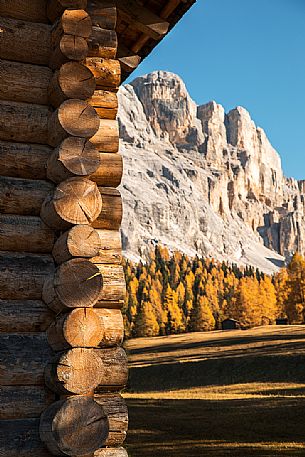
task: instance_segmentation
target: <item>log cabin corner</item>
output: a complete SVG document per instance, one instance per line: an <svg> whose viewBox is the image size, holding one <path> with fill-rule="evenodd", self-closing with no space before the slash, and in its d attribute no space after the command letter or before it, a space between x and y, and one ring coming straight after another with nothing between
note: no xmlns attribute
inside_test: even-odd
<svg viewBox="0 0 305 457"><path fill-rule="evenodd" d="M119 130L116 118L118 108L117 91L120 85L190 8L196 0L0 0L0 329L0 454L9 457L48 457L55 455L109 457L126 457L127 453L123 447L128 425L128 411L120 392L126 384L128 375L127 358L122 346L124 330L121 310L124 300L125 286L120 235L122 204L118 188L122 175L122 158L119 153Z"/></svg>

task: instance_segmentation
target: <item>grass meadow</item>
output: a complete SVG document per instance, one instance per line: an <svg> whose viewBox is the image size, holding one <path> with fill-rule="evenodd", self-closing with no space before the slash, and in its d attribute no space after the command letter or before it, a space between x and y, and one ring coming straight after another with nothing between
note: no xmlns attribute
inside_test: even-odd
<svg viewBox="0 0 305 457"><path fill-rule="evenodd" d="M269 326L244 331L240 330L188 334L165 337L131 339L126 346L130 361L130 375L129 388L124 395L128 404L130 416L130 427L127 443L128 453L133 457L197 457L202 456L217 457L234 456L238 457L255 456L305 456L305 326Z"/></svg>

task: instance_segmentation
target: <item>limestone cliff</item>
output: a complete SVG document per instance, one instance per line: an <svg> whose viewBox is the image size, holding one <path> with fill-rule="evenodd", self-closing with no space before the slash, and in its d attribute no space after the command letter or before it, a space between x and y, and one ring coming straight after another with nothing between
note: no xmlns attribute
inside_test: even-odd
<svg viewBox="0 0 305 457"><path fill-rule="evenodd" d="M256 126L247 111L240 106L225 114L223 107L213 101L198 107L190 97L181 79L173 74L160 71L138 78L120 89L120 107L121 148L125 161L124 179L121 188L125 207L122 232L126 254L135 258L144 257L148 249L158 241L173 249L178 249L192 255L209 256L243 264L252 264L266 271L273 271L295 250L305 251L305 227L304 208L305 182L284 178L279 156L270 143L264 131Z"/></svg>

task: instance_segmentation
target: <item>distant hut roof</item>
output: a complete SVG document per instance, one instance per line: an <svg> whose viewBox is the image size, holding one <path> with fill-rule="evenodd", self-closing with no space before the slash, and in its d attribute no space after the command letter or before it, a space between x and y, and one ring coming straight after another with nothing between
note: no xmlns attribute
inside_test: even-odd
<svg viewBox="0 0 305 457"><path fill-rule="evenodd" d="M148 0L144 1L132 0L114 0L118 10L118 18L116 30L117 31L119 44L118 56L121 61L124 80L132 73L142 59L143 60L177 23L187 11L197 0Z"/></svg>

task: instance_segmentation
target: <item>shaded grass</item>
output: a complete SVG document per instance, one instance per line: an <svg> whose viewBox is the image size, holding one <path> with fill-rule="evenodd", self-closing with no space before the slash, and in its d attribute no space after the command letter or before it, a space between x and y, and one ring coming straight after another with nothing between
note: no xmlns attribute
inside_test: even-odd
<svg viewBox="0 0 305 457"><path fill-rule="evenodd" d="M131 378L130 391L125 394L130 411L130 429L127 444L131 457L190 457L204 456L221 457L229 455L238 457L255 456L305 456L305 329L301 327L278 329L268 327L264 329L256 329L242 333L233 332L187 335L163 338L134 340L128 344L131 363Z"/></svg>

